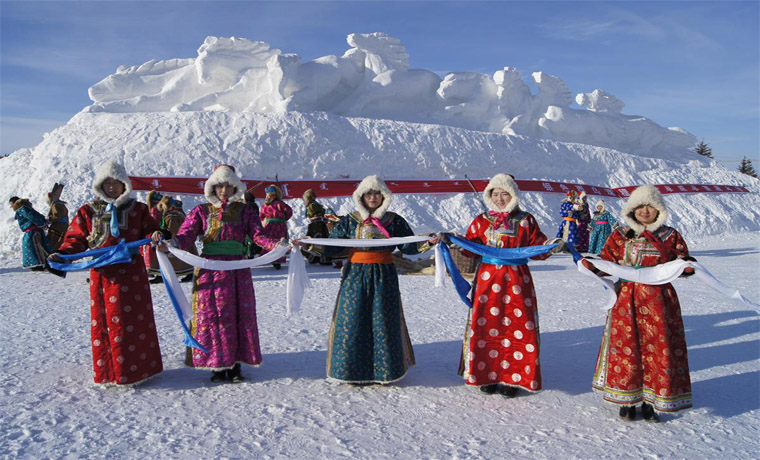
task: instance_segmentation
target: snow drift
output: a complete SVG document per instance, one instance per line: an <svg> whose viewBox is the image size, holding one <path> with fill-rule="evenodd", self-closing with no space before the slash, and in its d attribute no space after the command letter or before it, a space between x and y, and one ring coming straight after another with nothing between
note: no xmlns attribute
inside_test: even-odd
<svg viewBox="0 0 760 460"><path fill-rule="evenodd" d="M539 94L532 94L515 69L505 68L490 76L474 73L453 73L442 79L430 71L408 69L408 57L399 41L383 34L350 35L348 40L352 48L341 57L329 56L301 64L299 56L283 54L264 43L241 39L208 37L195 58L154 61L135 67L124 67L89 89L94 103L31 149L21 149L0 161L2 195L29 197L39 211L46 211L45 194L56 181L66 183L63 197L72 211L91 198L89 189L94 169L108 158L122 161L131 175L207 176L217 163L231 163L245 178L359 179L373 172L387 178L487 178L498 172L509 172L518 178L562 181L614 187L648 183L699 183L749 186L751 194L701 194L669 196L667 200L672 212L670 223L688 235L760 230L760 211L756 205L759 182L688 151L695 138L681 130L663 128L644 118L621 115L623 103L602 90L576 95L576 101L588 110L569 109L572 96L559 78L539 73L533 75ZM406 217L417 231L462 230L482 208L477 194L429 196L398 196L391 208ZM527 193L523 201L547 234L554 234L560 195ZM18 251L19 232L9 207L0 207L0 254ZM297 217L290 222L292 234L303 234L304 224L301 200L293 200ZM341 213L353 210L349 199L333 199L326 202ZM613 212L620 211L619 200L607 199ZM195 200L184 198L189 207Z"/></svg>

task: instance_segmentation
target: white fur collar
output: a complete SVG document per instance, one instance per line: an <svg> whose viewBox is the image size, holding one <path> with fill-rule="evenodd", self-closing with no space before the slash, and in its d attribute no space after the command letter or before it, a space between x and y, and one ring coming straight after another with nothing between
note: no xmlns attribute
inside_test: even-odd
<svg viewBox="0 0 760 460"><path fill-rule="evenodd" d="M242 181L229 165L221 165L216 167L210 176L206 181L204 187L204 193L207 201L216 207L221 207L222 203L217 197L214 190L214 186L223 183L228 183L236 188L235 193L229 198L228 202L238 201L241 200L245 191L245 186Z"/></svg>
<svg viewBox="0 0 760 460"><path fill-rule="evenodd" d="M107 203L113 203L116 208L121 207L131 199L132 185L128 175L124 167L120 164L113 160L109 160L98 168L93 184L92 189L96 196ZM110 177L121 182L125 185L125 189L123 193L115 199L108 197L102 189L103 182Z"/></svg>
<svg viewBox="0 0 760 460"><path fill-rule="evenodd" d="M656 187L647 184L639 187L632 192L622 210L623 218L631 229L638 235L648 230L653 232L663 226L669 215L662 195ZM634 210L642 205L650 205L659 211L658 215L655 221L651 224L644 226L635 219Z"/></svg>
<svg viewBox="0 0 760 460"><path fill-rule="evenodd" d="M488 208L492 211L510 213L518 207L519 201L519 189L513 178L507 174L500 173L496 175L490 180L483 193L483 198ZM503 189L508 192L512 197L505 209L498 208L490 197L492 190L497 188Z"/></svg>
<svg viewBox="0 0 760 460"><path fill-rule="evenodd" d="M369 211L364 204L362 200L362 196L371 190L379 190L383 196L383 202L370 216L381 219L390 206L392 199L392 194L384 182L375 175L371 175L364 178L353 193L353 201L362 219L366 220L370 215Z"/></svg>

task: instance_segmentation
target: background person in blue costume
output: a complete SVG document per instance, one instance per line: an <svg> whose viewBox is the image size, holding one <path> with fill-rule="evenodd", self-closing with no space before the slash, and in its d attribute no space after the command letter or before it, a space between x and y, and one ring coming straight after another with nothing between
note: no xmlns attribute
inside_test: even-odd
<svg viewBox="0 0 760 460"><path fill-rule="evenodd" d="M46 268L48 255L53 252L45 235L44 228L47 224L47 219L33 208L29 200L14 196L10 198L9 203L15 213L15 218L20 228L24 233L22 244L22 263L23 267L35 271L42 271Z"/></svg>
<svg viewBox="0 0 760 460"><path fill-rule="evenodd" d="M612 232L613 228L617 228L618 225L616 219L607 211L605 202L602 199L596 202L594 215L589 225L591 232L589 247L588 252L595 254L600 254L608 238Z"/></svg>
<svg viewBox="0 0 760 460"><path fill-rule="evenodd" d="M574 191L570 191L562 202L560 209L560 213L562 220L559 226L556 238L559 238L568 243L575 245L578 240L578 228L577 224L580 213L579 212L579 206L577 202L577 193Z"/></svg>
<svg viewBox="0 0 760 460"><path fill-rule="evenodd" d="M391 254L395 247L353 248L344 269L329 336L327 367L327 375L329 379L352 384L390 383L400 380L415 363L414 355L403 312L397 273ZM330 238L370 239L413 236L412 230L404 218L388 210L392 200L392 194L382 180L373 175L365 178L352 195L357 211L342 217L330 233ZM404 254L416 254L427 249L438 241L436 237L427 242L406 244L398 247ZM336 256L340 249L326 246L328 256Z"/></svg>

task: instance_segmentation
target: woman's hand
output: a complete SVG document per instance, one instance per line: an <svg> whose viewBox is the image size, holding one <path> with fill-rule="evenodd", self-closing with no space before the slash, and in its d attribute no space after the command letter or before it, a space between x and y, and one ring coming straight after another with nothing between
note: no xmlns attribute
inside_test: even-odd
<svg viewBox="0 0 760 460"><path fill-rule="evenodd" d="M436 245L441 239L438 234L431 233L427 235L431 237L430 238L428 241L429 245L432 246Z"/></svg>
<svg viewBox="0 0 760 460"><path fill-rule="evenodd" d="M48 262L49 261L60 263L68 263L68 262L61 258L59 253L51 253L47 258Z"/></svg>
<svg viewBox="0 0 760 460"><path fill-rule="evenodd" d="M290 240L290 243L295 246L303 247L307 246L306 243L301 242L300 240L294 239L295 240Z"/></svg>
<svg viewBox="0 0 760 460"><path fill-rule="evenodd" d="M153 243L157 250L165 253L169 253L166 241L163 237L163 234L159 231L155 231L151 236Z"/></svg>

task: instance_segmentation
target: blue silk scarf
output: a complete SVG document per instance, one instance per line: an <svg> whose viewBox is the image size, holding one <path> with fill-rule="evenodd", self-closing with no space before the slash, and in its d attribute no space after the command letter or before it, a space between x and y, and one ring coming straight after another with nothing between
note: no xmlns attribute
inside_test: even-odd
<svg viewBox="0 0 760 460"><path fill-rule="evenodd" d="M138 253L138 247L151 243L152 239L144 239L126 243L121 238L116 245L94 249L74 254L56 254L62 259L66 261L76 260L92 256L92 260L75 263L64 263L52 261L48 262L51 267L64 272L69 272L80 271L99 268L115 264L130 262L133 255Z"/></svg>
<svg viewBox="0 0 760 460"><path fill-rule="evenodd" d="M450 241L463 249L483 257L483 262L495 265L509 265L518 266L527 264L529 258L544 254L555 248L557 244L502 249L471 242L453 235L447 235ZM444 262L460 298L468 307L472 309L472 301L468 295L473 286L463 278L452 257L446 244L440 243L440 247Z"/></svg>

